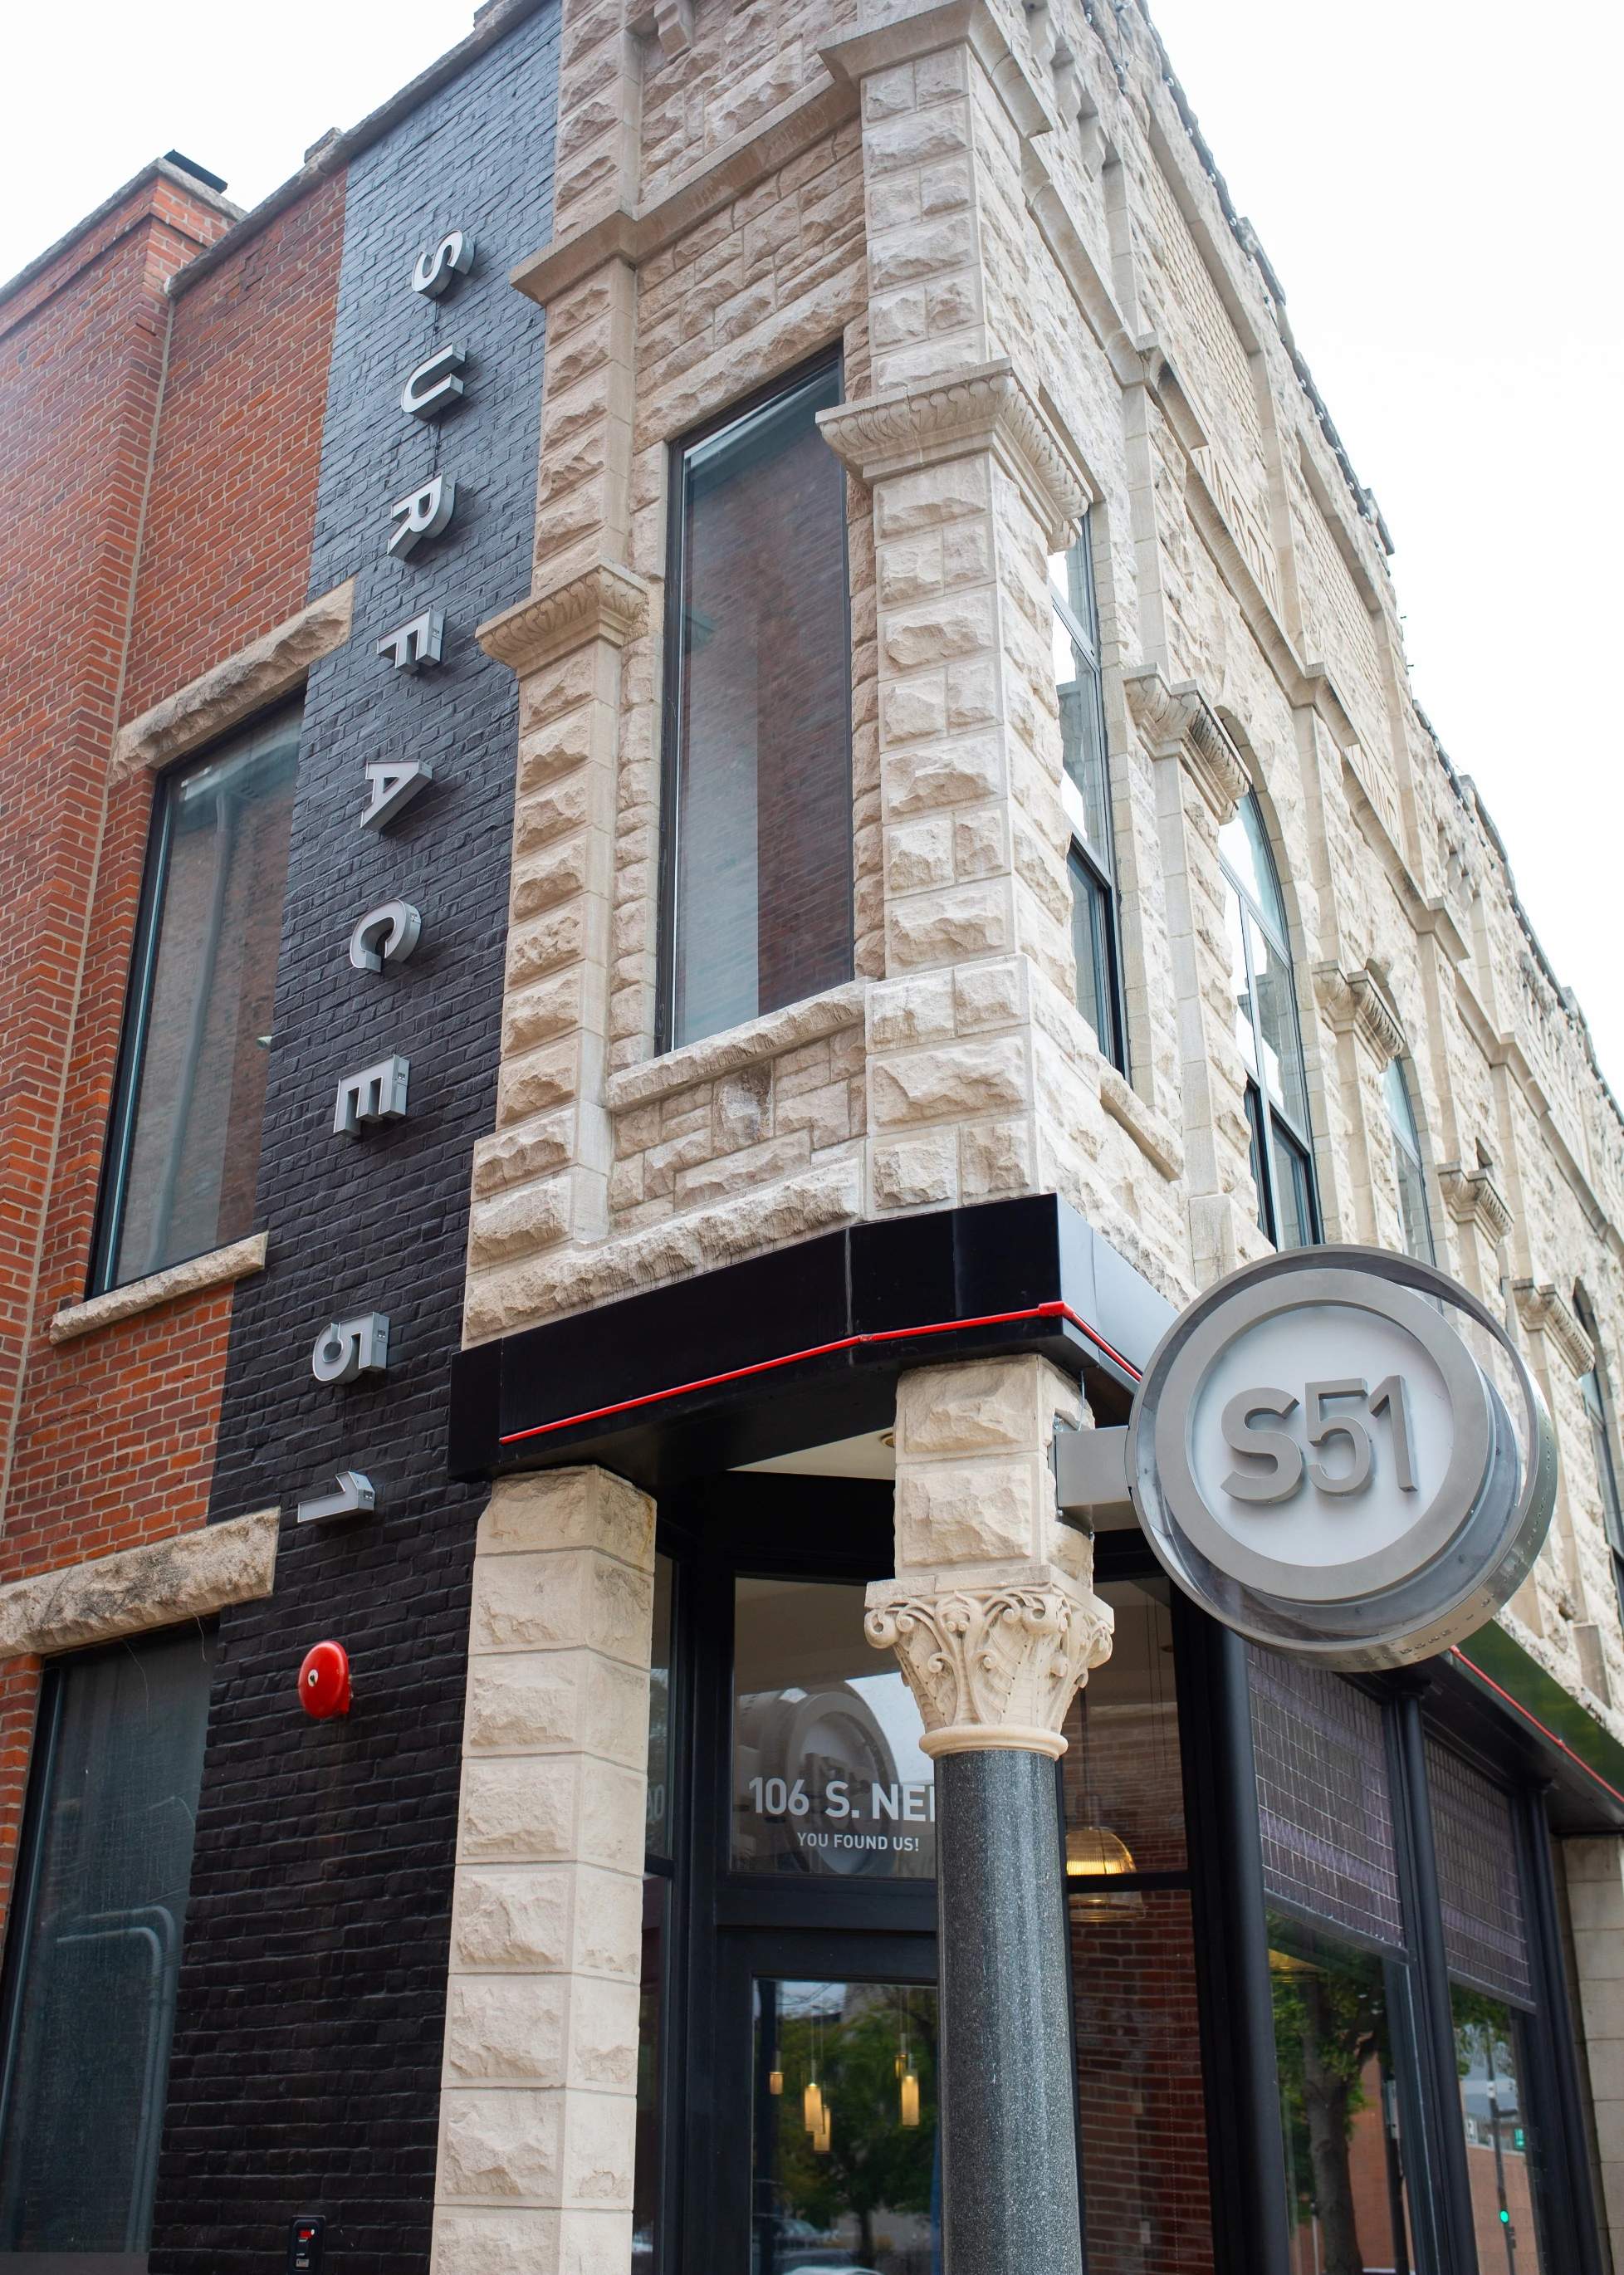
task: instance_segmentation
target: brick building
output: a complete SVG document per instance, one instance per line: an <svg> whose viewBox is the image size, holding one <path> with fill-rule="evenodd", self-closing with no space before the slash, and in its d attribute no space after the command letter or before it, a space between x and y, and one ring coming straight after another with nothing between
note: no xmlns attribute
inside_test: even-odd
<svg viewBox="0 0 1624 2275"><path fill-rule="evenodd" d="M994 2272L1609 2270L1624 2244L1624 1524L1618 1493L1624 1119L1517 901L1504 844L1409 694L1386 538L1143 6L493 0L458 47L246 215L179 153L155 162L0 292L8 720L0 736L2 1216L0 2262L249 2275L293 2250L340 2269ZM1171 1324L1243 1266L1356 1246L1444 1273L1537 1384L1560 1456L1551 1530L1496 1616L1410 1666L1310 1665L1170 1582L1151 1521L1061 1521L1055 1433L1123 1425ZM341 1644L352 1697L302 1712L313 1645Z"/></svg>

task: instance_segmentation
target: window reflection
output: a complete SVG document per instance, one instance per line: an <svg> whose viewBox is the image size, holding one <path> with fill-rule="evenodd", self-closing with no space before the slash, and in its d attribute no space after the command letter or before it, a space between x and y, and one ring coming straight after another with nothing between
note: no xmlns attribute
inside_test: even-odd
<svg viewBox="0 0 1624 2275"><path fill-rule="evenodd" d="M1401 1062L1395 1058L1387 1062L1383 1083L1384 1102L1392 1138L1394 1163L1405 1246L1411 1255L1428 1263L1435 1261L1418 1133L1409 1088Z"/></svg>
<svg viewBox="0 0 1624 2275"><path fill-rule="evenodd" d="M1064 1724L1069 1748L1061 1761L1087 2255L1090 2275L1210 2275L1212 2256L1191 1900L1186 1886L1144 1885L1146 1875L1183 1875L1187 1862L1168 1583L1097 1582L1116 1617L1113 1657L1089 1675Z"/></svg>
<svg viewBox="0 0 1624 2275"><path fill-rule="evenodd" d="M931 2275L940 2266L940 2184L937 2159L937 1998L933 1988L906 1984L759 1980L754 1986L752 2275L792 2275L792 2271L871 2271L871 2275Z"/></svg>
<svg viewBox="0 0 1624 2275"><path fill-rule="evenodd" d="M1282 898L1257 798L1250 792L1218 835L1225 878L1225 911L1235 1039L1248 1074L1245 1108L1250 1130L1250 1163L1258 1193L1258 1226L1280 1250L1311 1244L1318 1236L1311 1162L1307 1086Z"/></svg>
<svg viewBox="0 0 1624 2275"><path fill-rule="evenodd" d="M865 1588L838 1583L740 1579L736 1581L732 1866L734 1871L926 1880L936 1871L934 1765L918 1747L924 1723L900 1669L873 1651L864 1635Z"/></svg>
<svg viewBox="0 0 1624 2275"><path fill-rule="evenodd" d="M125 1057L109 1147L109 1174L96 1274L99 1286L117 1286L244 1237L253 1226L300 729L298 708L249 731L193 767L166 778L157 794L144 919L126 1011Z"/></svg>
<svg viewBox="0 0 1624 2275"><path fill-rule="evenodd" d="M1053 664L1061 729L1064 804L1074 835L1069 857L1076 1002L1105 1056L1121 1069L1124 1062L1117 974L1117 945L1108 760L1089 521L1085 515L1076 543L1048 560Z"/></svg>
<svg viewBox="0 0 1624 2275"><path fill-rule="evenodd" d="M1407 2022L1407 1971L1397 1959L1384 1959L1273 1910L1268 1916L1271 1975L1293 2275L1362 2275L1366 2269L1408 2269L1415 2265L1401 2134L1394 2025L1401 2036Z"/></svg>
<svg viewBox="0 0 1624 2275"><path fill-rule="evenodd" d="M840 400L840 370L831 364L681 452L677 499L681 645L676 661L670 839L675 854L667 1046L693 1041L850 979L852 955L850 692L844 474L816 427L816 413Z"/></svg>
<svg viewBox="0 0 1624 2275"><path fill-rule="evenodd" d="M1545 2266L1539 2243L1519 2080L1520 2018L1507 2003L1454 1984L1451 1998L1469 2175L1480 2275L1519 2275Z"/></svg>

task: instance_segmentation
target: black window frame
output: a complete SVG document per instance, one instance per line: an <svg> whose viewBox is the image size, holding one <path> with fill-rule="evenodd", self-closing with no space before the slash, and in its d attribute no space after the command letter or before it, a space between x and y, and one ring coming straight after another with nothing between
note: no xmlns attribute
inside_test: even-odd
<svg viewBox="0 0 1624 2275"><path fill-rule="evenodd" d="M115 1277L124 1227L146 1045L148 1033L178 799L184 782L215 761L231 744L274 729L283 720L302 719L306 694L303 687L163 770L155 781L129 973L126 983L85 1286L86 1299L134 1282Z"/></svg>
<svg viewBox="0 0 1624 2275"><path fill-rule="evenodd" d="M1297 1129L1288 1113L1269 1096L1265 1083L1248 1071L1244 1107L1251 1138L1251 1169L1258 1193L1258 1227L1278 1251L1280 1209L1277 1182L1276 1130L1283 1138L1285 1152L1300 1175L1303 1213L1309 1229L1308 1246L1320 1243L1325 1236L1318 1193L1313 1130L1308 1122L1308 1094L1299 1007L1296 1001L1295 956L1283 926L1262 908L1250 885L1234 869L1220 850L1219 858L1223 882L1236 894L1243 912L1256 922L1279 956L1290 980L1290 1008L1299 1058L1303 1061L1304 1126ZM1243 944L1258 1064L1262 1064L1264 1038L1257 1009L1258 993L1250 934L1243 923ZM1285 906L1271 833L1255 790L1247 791L1258 817L1261 842L1270 862L1276 890Z"/></svg>
<svg viewBox="0 0 1624 2275"><path fill-rule="evenodd" d="M664 1055L675 1047L677 926L677 876L681 825L678 789L685 646L680 633L686 606L686 454L728 428L831 371L835 376L836 401L844 402L844 346L836 340L670 441L667 454L667 554L660 752L660 836L657 891L654 1055ZM848 815L847 930L851 977L855 970L856 927L855 819L852 771L850 565L849 536L843 528L843 665L846 684L845 747Z"/></svg>
<svg viewBox="0 0 1624 2275"><path fill-rule="evenodd" d="M1104 700L1103 669L1091 512L1084 512L1067 556L1080 551L1083 563L1082 594L1086 605L1086 623L1048 577L1046 581L1051 608L1083 661L1095 738L1103 770L1102 846L1096 847L1067 810L1071 827L1068 852L1068 873L1073 898L1074 925L1086 919L1091 934L1096 976L1094 1016L1083 1005L1081 970L1076 976L1077 1009L1094 1032L1101 1054L1126 1078L1129 1071L1127 1016L1122 971L1120 896L1115 871L1111 757ZM1081 798L1083 792L1066 772L1062 778Z"/></svg>

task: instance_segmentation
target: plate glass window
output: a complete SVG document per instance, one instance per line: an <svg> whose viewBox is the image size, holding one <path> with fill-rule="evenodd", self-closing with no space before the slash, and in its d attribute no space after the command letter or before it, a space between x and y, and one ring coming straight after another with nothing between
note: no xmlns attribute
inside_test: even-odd
<svg viewBox="0 0 1624 2275"><path fill-rule="evenodd" d="M1384 1101L1392 1138L1394 1162L1405 1244L1409 1253L1419 1260L1434 1264L1436 1258L1429 1216L1418 1130L1401 1062L1395 1057L1388 1062L1383 1083Z"/></svg>
<svg viewBox="0 0 1624 2275"><path fill-rule="evenodd" d="M1284 904L1262 814L1254 794L1249 793L1218 837L1224 877L1235 1040L1247 1070L1246 1108L1251 1136L1251 1168L1258 1194L1260 1227L1279 1250L1309 1245L1319 1239L1306 1082Z"/></svg>
<svg viewBox="0 0 1624 2275"><path fill-rule="evenodd" d="M1054 666L1061 727L1063 768L1062 798L1072 834L1069 861L1077 1007L1093 1031L1102 1054L1119 1068L1124 1066L1110 791L1098 614L1087 516L1077 540L1068 551L1050 556L1048 563Z"/></svg>
<svg viewBox="0 0 1624 2275"><path fill-rule="evenodd" d="M677 449L672 587L676 598L668 688L663 1046L687 1044L846 981L852 974L851 790L844 472L818 431L815 415L840 401L840 367L832 361L714 431Z"/></svg>
<svg viewBox="0 0 1624 2275"><path fill-rule="evenodd" d="M1608 1542L1621 1621L1624 1618L1624 1509L1621 1506L1617 1471L1613 1459L1599 1361L1580 1381L1590 1432L1605 1536Z"/></svg>
<svg viewBox="0 0 1624 2275"><path fill-rule="evenodd" d="M245 1237L253 1227L301 717L297 707L245 732L193 766L166 776L158 788L109 1149L94 1286L118 1286Z"/></svg>
<svg viewBox="0 0 1624 2275"><path fill-rule="evenodd" d="M888 1669L864 1636L865 1590L861 1585L739 1578L736 1583L732 1870L736 1871L875 1881L932 1879L936 1871L934 1764L918 1749L924 1726L912 1695L894 1661Z"/></svg>
<svg viewBox="0 0 1624 2275"><path fill-rule="evenodd" d="M0 2076L0 2253L135 2254L147 2250L153 2207L207 1724L215 1636L195 1628L57 1662L47 1673L7 1943L4 2001L4 2070Z"/></svg>

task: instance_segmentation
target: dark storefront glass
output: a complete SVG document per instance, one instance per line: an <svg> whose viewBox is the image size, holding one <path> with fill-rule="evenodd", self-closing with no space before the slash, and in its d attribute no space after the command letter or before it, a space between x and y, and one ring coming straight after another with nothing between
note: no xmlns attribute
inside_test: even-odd
<svg viewBox="0 0 1624 2275"><path fill-rule="evenodd" d="M935 2275L940 2265L936 2075L937 2002L935 1991L918 1984L757 1980L752 2049L752 2189L751 2275L793 2275L793 2271L869 2270L875 2275Z"/></svg>
<svg viewBox="0 0 1624 2275"><path fill-rule="evenodd" d="M298 708L247 732L193 768L165 778L157 793L144 908L125 1017L125 1056L110 1132L95 1284L115 1287L247 1236L253 1227L300 726Z"/></svg>
<svg viewBox="0 0 1624 2275"><path fill-rule="evenodd" d="M1090 2275L1203 2275L1213 2264L1191 1897L1187 1882L1181 1754L1167 1581L1098 1583L1117 1621L1113 1657L1091 1673L1065 1722L1069 1750L1061 1761L1086 2236Z"/></svg>
<svg viewBox="0 0 1624 2275"><path fill-rule="evenodd" d="M827 1875L876 1880L931 1879L935 1874L935 1792L933 1764L918 1749L923 1726L915 1700L894 1659L873 1650L864 1635L865 1591L861 1585L739 1578L735 1584L735 1666L732 1868L735 1871Z"/></svg>
<svg viewBox="0 0 1624 2275"><path fill-rule="evenodd" d="M656 1556L652 1628L646 1822L646 1863L665 1869L646 1871L644 1880L639 1992L636 2132L634 2162L632 2275L653 2275L660 2175L661 2095L660 2075L663 2046L662 2008L671 1886L669 1862L672 1851L669 1770L673 1566L669 1557Z"/></svg>
<svg viewBox="0 0 1624 2275"><path fill-rule="evenodd" d="M849 979L852 967L850 672L845 546L845 475L815 426L816 412L840 401L840 369L832 363L680 452L676 576L681 639L674 652L676 735L667 816L668 978L665 1045L689 1043Z"/></svg>
<svg viewBox="0 0 1624 2275"><path fill-rule="evenodd" d="M1520 2081L1528 2075L1533 1990L1510 1803L1502 1790L1442 1746L1429 1742L1426 1757L1468 2169L1480 2275L1516 2275L1546 2268L1537 2202L1544 2176L1537 2169L1536 2129L1523 2105Z"/></svg>
<svg viewBox="0 0 1624 2275"><path fill-rule="evenodd" d="M7 1944L0 2137L0 2251L133 2254L146 2250L151 2219L215 1651L213 1633L193 1629L56 1663L47 1673Z"/></svg>
<svg viewBox="0 0 1624 2275"><path fill-rule="evenodd" d="M1407 1958L1385 1734L1380 1705L1336 1676L1254 1650L1249 1653L1254 1744L1293 2275L1362 2275L1363 2270L1408 2268L1415 2264L1405 2168L1405 2140L1416 2105L1410 1971Z"/></svg>

